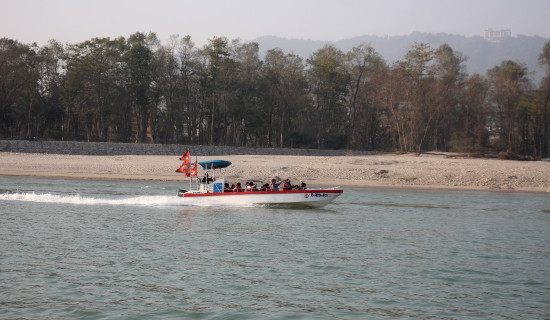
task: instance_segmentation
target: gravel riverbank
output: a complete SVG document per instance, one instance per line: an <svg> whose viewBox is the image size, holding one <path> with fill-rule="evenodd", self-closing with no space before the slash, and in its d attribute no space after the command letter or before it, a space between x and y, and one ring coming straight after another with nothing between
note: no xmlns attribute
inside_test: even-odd
<svg viewBox="0 0 550 320"><path fill-rule="evenodd" d="M550 192L550 162L536 161L505 161L494 159L468 158L450 154L358 154L346 151L320 150L268 149L254 149L250 150L225 147L199 147L191 146L191 155L201 161L221 158L233 162L232 166L221 172L232 183L249 181L266 182L275 176L289 178L296 184L303 180L311 186L343 186L416 188ZM136 180L181 181L185 180L184 176L175 172L181 162L179 158L188 146L179 146L166 155L130 154L106 155L74 154L29 153L4 151L0 153L0 175L92 179L121 179ZM115 147L131 148L121 144ZM327 152L320 155L314 152ZM86 145L82 149L91 147Z"/></svg>

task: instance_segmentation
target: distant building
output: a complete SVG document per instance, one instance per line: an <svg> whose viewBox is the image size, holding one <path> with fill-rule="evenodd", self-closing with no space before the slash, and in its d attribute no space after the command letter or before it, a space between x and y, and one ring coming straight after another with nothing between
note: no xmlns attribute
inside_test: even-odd
<svg viewBox="0 0 550 320"><path fill-rule="evenodd" d="M490 28L486 29L485 30L484 37L486 41L497 42L503 40L501 39L510 38L511 36L511 30L509 29L498 30L494 30Z"/></svg>

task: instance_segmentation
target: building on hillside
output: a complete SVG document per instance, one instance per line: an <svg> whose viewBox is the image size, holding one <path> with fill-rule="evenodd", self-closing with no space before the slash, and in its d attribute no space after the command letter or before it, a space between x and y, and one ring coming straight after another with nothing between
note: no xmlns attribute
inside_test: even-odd
<svg viewBox="0 0 550 320"><path fill-rule="evenodd" d="M497 42L502 40L506 38L510 38L511 36L511 30L509 29L498 30L494 30L490 28L486 29L485 28L484 36L485 40L493 42Z"/></svg>

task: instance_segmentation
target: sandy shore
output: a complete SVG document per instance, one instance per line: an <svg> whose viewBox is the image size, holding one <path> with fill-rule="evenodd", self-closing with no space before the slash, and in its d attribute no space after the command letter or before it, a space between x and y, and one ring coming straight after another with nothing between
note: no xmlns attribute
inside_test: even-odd
<svg viewBox="0 0 550 320"><path fill-rule="evenodd" d="M451 157L447 154L423 154L419 156L412 154L395 155L390 153L382 155L325 157L315 156L223 156L224 160L232 161L233 165L221 172L231 183L248 181L267 182L273 177L290 178L294 184L304 180L310 186L343 186L426 188L447 189L523 191L534 192L550 192L550 162L534 162L504 161L493 159L463 158ZM0 153L0 176L23 176L92 179L116 179L170 181L180 181L186 179L183 175L175 172L181 162L177 156L92 156L14 153ZM199 161L216 159L221 157L200 157ZM201 169L198 176L202 176Z"/></svg>

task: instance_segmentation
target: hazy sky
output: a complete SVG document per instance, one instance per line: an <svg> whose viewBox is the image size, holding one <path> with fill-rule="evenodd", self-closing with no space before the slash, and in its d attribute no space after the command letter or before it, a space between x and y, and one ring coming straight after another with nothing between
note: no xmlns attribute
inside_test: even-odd
<svg viewBox="0 0 550 320"><path fill-rule="evenodd" d="M484 28L511 29L513 35L538 35L550 39L550 0L345 0L153 0L0 0L0 37L6 37L25 43L36 42L43 46L50 39L71 43L77 43L96 37L126 37L135 32L156 32L160 40L165 42L171 34L190 35L193 41L201 46L214 36L224 36L231 39L238 38L247 41L265 35L272 35L288 38L335 41L362 35L407 35L414 31L434 33L441 32L468 36L483 35Z"/></svg>

